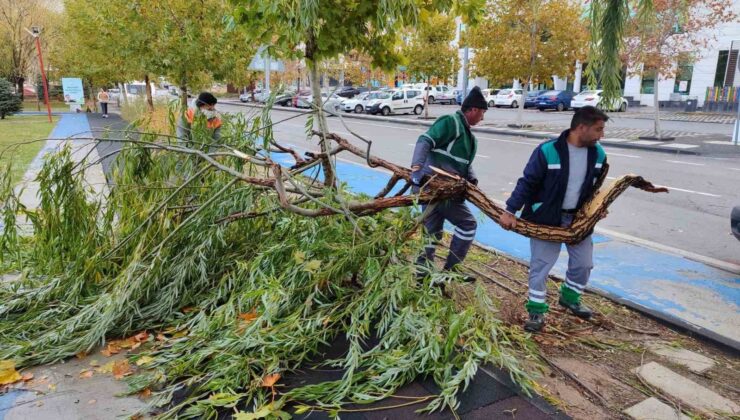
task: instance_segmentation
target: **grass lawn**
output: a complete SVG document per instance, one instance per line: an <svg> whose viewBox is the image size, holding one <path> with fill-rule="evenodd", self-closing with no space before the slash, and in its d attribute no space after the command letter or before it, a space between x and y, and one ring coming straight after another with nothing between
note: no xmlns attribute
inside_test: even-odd
<svg viewBox="0 0 740 420"><path fill-rule="evenodd" d="M12 168L11 175L14 183L20 181L28 165L44 145L44 141L39 141L35 143L13 146L20 142L46 138L50 133L58 119L55 115L53 118L54 123L49 124L47 116L10 116L0 120L0 167L3 167L12 161Z"/></svg>
<svg viewBox="0 0 740 420"><path fill-rule="evenodd" d="M45 105L42 100L40 104L35 100L27 100L23 102L23 111L39 111L39 104L40 106L40 111L44 112L47 110ZM69 112L70 110L69 106L62 101L57 101L51 100L51 108L52 112Z"/></svg>

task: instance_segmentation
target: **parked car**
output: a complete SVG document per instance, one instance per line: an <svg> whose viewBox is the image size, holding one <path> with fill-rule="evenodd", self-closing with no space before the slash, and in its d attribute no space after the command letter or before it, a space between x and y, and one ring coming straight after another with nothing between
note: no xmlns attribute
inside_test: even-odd
<svg viewBox="0 0 740 420"><path fill-rule="evenodd" d="M544 111L547 109L553 109L560 111L568 110L571 104L574 94L572 91L562 90L551 90L542 92L536 99L536 106L540 111Z"/></svg>
<svg viewBox="0 0 740 420"><path fill-rule="evenodd" d="M448 86L441 85L439 86L424 86L423 90L428 92L428 101L429 104L438 103L442 103L453 104L455 101L455 97L453 96L452 91ZM426 95L427 93L423 93Z"/></svg>
<svg viewBox="0 0 740 420"><path fill-rule="evenodd" d="M489 108L493 108L495 105L495 98L500 91L500 89L482 89L482 93L489 107Z"/></svg>
<svg viewBox="0 0 740 420"><path fill-rule="evenodd" d="M740 205L733 207L731 214L731 230L734 236L740 241Z"/></svg>
<svg viewBox="0 0 740 420"><path fill-rule="evenodd" d="M378 95L382 92L376 91L373 92L368 92L362 93L358 95L353 98L348 99L344 99L341 104L342 104L342 109L346 112L364 113L365 107L370 100L378 98Z"/></svg>
<svg viewBox="0 0 740 420"><path fill-rule="evenodd" d="M524 102L524 108L532 108L536 107L536 98L545 91L543 90L533 90L527 92Z"/></svg>
<svg viewBox="0 0 740 420"><path fill-rule="evenodd" d="M571 108L578 109L584 106L594 106L607 111L612 111L625 112L628 106L628 102L624 97L620 97L615 104L605 104L602 97L603 90L592 90L586 91L580 93L574 97L571 102Z"/></svg>
<svg viewBox="0 0 740 420"><path fill-rule="evenodd" d="M292 106L294 107L298 107L298 98L301 96L307 96L311 95L311 91L308 89L301 89L293 96L292 101Z"/></svg>
<svg viewBox="0 0 740 420"><path fill-rule="evenodd" d="M335 94L341 97L347 98L351 98L355 96L361 92L356 88L351 86L345 86L337 89Z"/></svg>
<svg viewBox="0 0 740 420"><path fill-rule="evenodd" d="M292 100L296 93L296 92L291 90L287 90L282 93L278 94L275 99L274 104L282 106L292 106Z"/></svg>
<svg viewBox="0 0 740 420"><path fill-rule="evenodd" d="M503 89L495 96L494 103L495 107L507 106L512 108L516 108L521 103L522 99L522 89Z"/></svg>
<svg viewBox="0 0 740 420"><path fill-rule="evenodd" d="M340 97L336 95L331 95L327 93L322 93L321 95L322 97L323 109L329 111L334 112L338 112L341 106L341 102L344 98ZM299 108L311 108L313 105L313 95L309 90L308 94L302 94L297 96L296 106Z"/></svg>
<svg viewBox="0 0 740 420"><path fill-rule="evenodd" d="M390 92L383 92L379 93L377 98L370 100L366 106L366 112L373 115L379 113L385 116L394 113L412 113L419 115L423 112L424 106L424 101L422 91L414 89L400 89Z"/></svg>
<svg viewBox="0 0 740 420"><path fill-rule="evenodd" d="M244 91L241 95L240 93L239 100L242 102L248 102L252 100L252 91ZM260 89L255 89L253 92L255 97L263 91Z"/></svg>

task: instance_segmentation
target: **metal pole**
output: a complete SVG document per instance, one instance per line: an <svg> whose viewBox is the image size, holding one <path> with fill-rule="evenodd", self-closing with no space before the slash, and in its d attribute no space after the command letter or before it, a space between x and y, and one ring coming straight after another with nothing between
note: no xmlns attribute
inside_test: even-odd
<svg viewBox="0 0 740 420"><path fill-rule="evenodd" d="M42 55L39 36L35 36L36 45L38 54L41 72L42 76L42 80L44 95L44 99L47 107L48 119L51 124L52 120L51 111L48 92L47 81L45 73Z"/></svg>
<svg viewBox="0 0 740 420"><path fill-rule="evenodd" d="M740 95L738 95L736 90L736 96L738 96L738 100L735 105L737 108L737 112L736 119L734 127L732 140L734 145L737 146L740 141ZM734 46L735 41L731 41L730 51L728 55L728 63L727 67L729 68L729 57L731 56ZM737 68L733 71L737 72ZM726 71L727 73L727 68Z"/></svg>

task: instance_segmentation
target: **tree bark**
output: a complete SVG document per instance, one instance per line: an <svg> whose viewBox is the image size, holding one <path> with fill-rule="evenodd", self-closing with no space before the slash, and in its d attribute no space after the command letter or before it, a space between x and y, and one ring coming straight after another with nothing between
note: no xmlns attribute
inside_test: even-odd
<svg viewBox="0 0 740 420"><path fill-rule="evenodd" d="M24 100L24 86L25 78L23 77L17 77L16 82L17 93L22 101Z"/></svg>
<svg viewBox="0 0 740 420"><path fill-rule="evenodd" d="M659 113L660 115L659 102L659 86L660 74L656 69L656 73L654 81L654 105L655 109L654 118L654 134L657 139L662 139L662 134L660 124L660 120ZM621 100L619 105L621 106Z"/></svg>
<svg viewBox="0 0 740 420"><path fill-rule="evenodd" d="M319 137L319 143L322 154L326 154L329 149L328 140L325 136L329 133L324 113L320 86L318 68L318 63L312 60L308 62L309 70L310 68L311 87L313 99L313 104L315 109L319 130L324 136ZM328 156L322 157L322 165L325 179L323 183L327 186L335 186L335 176L332 164Z"/></svg>
<svg viewBox="0 0 740 420"><path fill-rule="evenodd" d="M144 75L146 94L146 98L148 107L150 112L154 111L153 99L152 97L150 81L148 73Z"/></svg>

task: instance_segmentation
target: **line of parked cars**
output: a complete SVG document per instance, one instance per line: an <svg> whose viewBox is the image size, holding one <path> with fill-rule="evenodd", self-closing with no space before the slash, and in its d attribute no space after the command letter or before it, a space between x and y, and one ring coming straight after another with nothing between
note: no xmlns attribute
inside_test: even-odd
<svg viewBox="0 0 740 420"><path fill-rule="evenodd" d="M626 112L628 105L628 101L622 97L618 99L612 104L606 104L602 96L603 90L588 90L577 94L567 90L539 90L529 91L523 99L523 89L485 89L481 90L488 103L489 108L498 107L504 107L517 108L524 100L524 108L536 108L541 111L551 110L564 111L571 109L577 109L587 105L594 106L610 111ZM461 90L454 90L457 105L461 105L464 98Z"/></svg>

